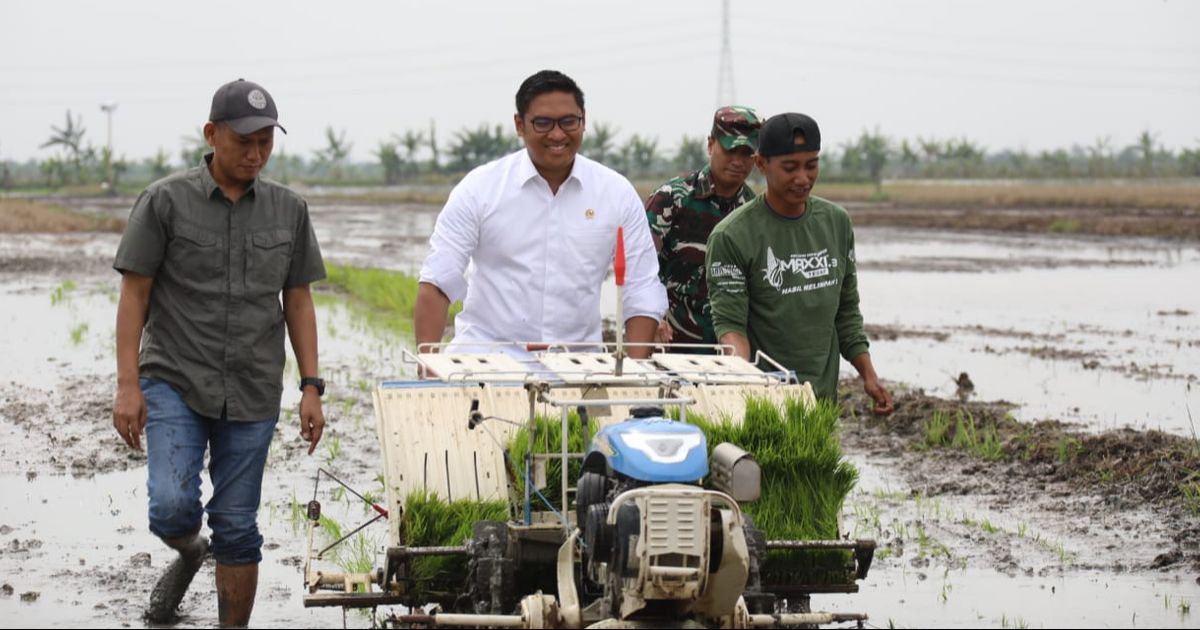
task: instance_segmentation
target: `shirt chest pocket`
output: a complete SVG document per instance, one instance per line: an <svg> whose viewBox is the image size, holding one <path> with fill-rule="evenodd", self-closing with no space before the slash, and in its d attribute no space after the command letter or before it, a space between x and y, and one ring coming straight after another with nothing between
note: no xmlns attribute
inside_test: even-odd
<svg viewBox="0 0 1200 630"><path fill-rule="evenodd" d="M248 289L258 292L277 293L282 290L289 271L293 238L291 232L285 229L272 229L254 232L249 235L249 244L247 248L246 283Z"/></svg>
<svg viewBox="0 0 1200 630"><path fill-rule="evenodd" d="M172 226L172 235L166 257L170 264L168 272L196 291L218 290L222 279L222 260L220 240L217 234L187 223L177 223Z"/></svg>
<svg viewBox="0 0 1200 630"><path fill-rule="evenodd" d="M612 262L615 252L616 232L615 228L611 230L603 227L592 227L590 228L573 228L566 231L566 247L569 251L569 260L574 268L580 271L580 277L586 279L588 287L594 287L603 281Z"/></svg>

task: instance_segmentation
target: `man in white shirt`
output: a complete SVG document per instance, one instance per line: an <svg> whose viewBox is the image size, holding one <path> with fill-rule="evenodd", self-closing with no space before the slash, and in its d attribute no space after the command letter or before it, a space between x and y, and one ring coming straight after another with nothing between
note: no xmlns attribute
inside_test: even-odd
<svg viewBox="0 0 1200 630"><path fill-rule="evenodd" d="M450 303L463 299L464 306L455 323L455 336L448 350L480 350L479 342L597 342L601 341L600 292L614 257L618 225L623 227L627 270L623 298L625 337L629 342L650 342L667 307L665 289L658 279L657 257L640 198L631 184L622 175L577 153L585 130L583 93L572 79L557 71L543 70L524 80L516 95L515 129L526 148L474 169L454 188L437 221L431 240L431 250L420 272L414 323L417 344L441 342ZM639 359L650 354L649 347L634 347L628 349L628 355Z"/></svg>

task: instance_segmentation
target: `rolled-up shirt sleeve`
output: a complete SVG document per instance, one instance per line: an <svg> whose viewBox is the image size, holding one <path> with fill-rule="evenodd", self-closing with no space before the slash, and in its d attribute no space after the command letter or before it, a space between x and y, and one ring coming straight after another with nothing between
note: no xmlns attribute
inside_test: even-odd
<svg viewBox="0 0 1200 630"><path fill-rule="evenodd" d="M430 241L430 251L421 268L419 281L435 285L453 302L464 300L467 292L466 270L479 239L479 205L463 181L451 193L437 220Z"/></svg>
<svg viewBox="0 0 1200 630"><path fill-rule="evenodd" d="M623 295L623 314L626 320L640 316L662 320L668 306L666 290L659 278L658 254L654 245L644 205L634 189L630 185L627 198L623 203L624 210L621 221L623 227L626 258L626 282Z"/></svg>

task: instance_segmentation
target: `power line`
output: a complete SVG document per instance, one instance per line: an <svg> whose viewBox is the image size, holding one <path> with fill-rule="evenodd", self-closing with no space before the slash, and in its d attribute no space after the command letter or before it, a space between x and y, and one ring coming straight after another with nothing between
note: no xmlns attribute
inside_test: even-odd
<svg viewBox="0 0 1200 630"><path fill-rule="evenodd" d="M730 19L729 0L722 0L722 45L719 62L717 82L717 107L735 104L736 100L730 32Z"/></svg>

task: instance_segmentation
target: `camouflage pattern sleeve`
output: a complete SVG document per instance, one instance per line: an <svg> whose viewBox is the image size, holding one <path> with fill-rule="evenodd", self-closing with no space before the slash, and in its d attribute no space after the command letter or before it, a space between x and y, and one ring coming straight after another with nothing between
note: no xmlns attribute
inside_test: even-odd
<svg viewBox="0 0 1200 630"><path fill-rule="evenodd" d="M645 201L646 214L652 234L661 240L669 230L674 213L675 203L671 185L667 183L660 187L651 195Z"/></svg>
<svg viewBox="0 0 1200 630"><path fill-rule="evenodd" d="M707 283L715 333L718 340L726 333L731 332L747 337L747 327L749 300L746 271L746 264L733 241L725 231L719 230L713 232L708 242L705 264L707 269Z"/></svg>

